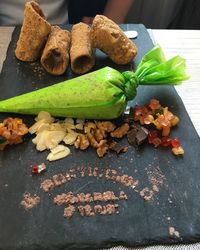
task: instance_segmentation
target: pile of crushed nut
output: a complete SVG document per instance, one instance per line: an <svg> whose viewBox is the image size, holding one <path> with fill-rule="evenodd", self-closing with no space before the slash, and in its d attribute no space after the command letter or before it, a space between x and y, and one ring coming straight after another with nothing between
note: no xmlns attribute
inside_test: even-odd
<svg viewBox="0 0 200 250"><path fill-rule="evenodd" d="M29 133L36 134L36 137L31 141L35 144L38 151L43 151L47 149L51 151L47 156L47 160L52 161L60 159L65 157L71 154L70 148L62 144L70 145L74 145L78 149L84 150L91 146L95 149L99 157L103 157L107 153L109 149L116 151L117 153L126 152L129 148L120 145L116 141L108 142L108 136L115 138L121 138L125 136L128 132L130 128L129 123L123 123L120 127L116 127L116 125L110 121L87 121L79 119L75 120L71 118L67 118L63 120L57 120L51 116L48 112L41 111L35 119L36 123L32 125L29 129Z"/></svg>

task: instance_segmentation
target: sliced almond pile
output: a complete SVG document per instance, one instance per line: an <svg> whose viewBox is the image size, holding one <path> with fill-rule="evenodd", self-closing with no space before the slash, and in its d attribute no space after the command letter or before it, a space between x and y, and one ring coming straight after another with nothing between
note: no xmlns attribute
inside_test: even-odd
<svg viewBox="0 0 200 250"><path fill-rule="evenodd" d="M71 131L67 133L65 137L64 136L63 140L66 145L73 145L75 142L79 134L75 132L72 130Z"/></svg>
<svg viewBox="0 0 200 250"><path fill-rule="evenodd" d="M52 161L60 159L65 157L71 154L70 149L67 147L63 145L59 145L57 146L51 150L51 154L50 152L48 156L47 155L47 160Z"/></svg>
<svg viewBox="0 0 200 250"><path fill-rule="evenodd" d="M60 159L69 155L71 150L67 147L63 145L58 145L63 141L69 145L73 144L76 139L78 135L78 134L71 129L75 129L74 120L71 118L67 118L63 121L56 121L48 112L42 111L41 111L35 119L36 123L32 125L29 129L30 134L36 134L36 137L31 141L36 145L36 149L39 151L43 151L47 149L51 150L51 151L47 157L47 160L52 161Z"/></svg>
<svg viewBox="0 0 200 250"><path fill-rule="evenodd" d="M37 150L42 151L46 149L53 149L62 141L66 134L64 130L51 130L52 129L51 126L49 131L49 129L46 129L38 133L34 139L33 138L32 142L37 145L36 146Z"/></svg>

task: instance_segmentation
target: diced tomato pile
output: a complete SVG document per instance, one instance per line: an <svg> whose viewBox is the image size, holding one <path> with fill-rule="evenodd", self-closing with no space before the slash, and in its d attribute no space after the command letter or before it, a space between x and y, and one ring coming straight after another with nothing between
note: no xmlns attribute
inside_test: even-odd
<svg viewBox="0 0 200 250"><path fill-rule="evenodd" d="M24 135L28 133L28 129L26 125L24 124L22 119L18 118L13 118L9 117L5 119L0 124L0 150L3 150L6 145L18 144L22 142L23 140Z"/></svg>
<svg viewBox="0 0 200 250"><path fill-rule="evenodd" d="M162 107L159 101L155 99L151 99L149 103L143 106L135 106L134 111L134 121L138 121L141 125L145 126L146 125L147 126L149 130L148 137L148 142L156 147L160 146L169 147L169 145L172 149L172 153L175 155L183 155L184 151L182 147L180 146L180 142L178 138L171 138L170 135L171 128L179 123L179 118L167 109L169 108L167 107ZM152 124L154 129L149 129L149 128Z"/></svg>

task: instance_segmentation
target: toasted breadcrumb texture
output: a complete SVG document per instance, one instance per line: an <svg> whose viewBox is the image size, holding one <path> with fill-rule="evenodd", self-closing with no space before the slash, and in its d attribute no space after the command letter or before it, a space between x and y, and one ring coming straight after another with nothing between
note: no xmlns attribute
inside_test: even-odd
<svg viewBox="0 0 200 250"><path fill-rule="evenodd" d="M20 60L23 61L28 61L30 62L35 61L41 56L42 50L46 42L48 36L51 31L51 25L46 21L45 16L39 5L34 1L31 1L26 3L24 13L24 18L19 38L15 52L16 57Z"/></svg>
<svg viewBox="0 0 200 250"><path fill-rule="evenodd" d="M94 47L99 49L106 53L111 60L118 64L126 64L132 61L132 60L137 54L137 48L133 42L128 38L120 28L118 25L108 18L102 15L96 15L96 16L93 21L91 32L91 37L93 44Z"/></svg>

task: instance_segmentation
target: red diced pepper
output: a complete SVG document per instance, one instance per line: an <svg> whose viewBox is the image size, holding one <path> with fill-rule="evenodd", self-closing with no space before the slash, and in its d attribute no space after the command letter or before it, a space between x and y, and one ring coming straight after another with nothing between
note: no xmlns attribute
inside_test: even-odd
<svg viewBox="0 0 200 250"><path fill-rule="evenodd" d="M151 131L149 131L148 136L148 141L151 145L152 144L154 139L158 137L158 132L155 130Z"/></svg>
<svg viewBox="0 0 200 250"><path fill-rule="evenodd" d="M148 141L149 143L154 145L156 147L160 145L161 144L161 140L158 136L158 135L157 131L153 130L154 131L150 131L148 134Z"/></svg>
<svg viewBox="0 0 200 250"><path fill-rule="evenodd" d="M34 174L38 174L38 165L34 165L33 167L32 165L32 173Z"/></svg>
<svg viewBox="0 0 200 250"><path fill-rule="evenodd" d="M134 111L135 116L138 116L142 114L142 107L140 106L135 106L135 113Z"/></svg>
<svg viewBox="0 0 200 250"><path fill-rule="evenodd" d="M162 137L161 141L161 145L165 147L168 147L171 143L171 138L167 137Z"/></svg>
<svg viewBox="0 0 200 250"><path fill-rule="evenodd" d="M44 171L45 169L46 171L46 165L43 163L39 164L41 165L33 165L32 168L32 174L38 174Z"/></svg>
<svg viewBox="0 0 200 250"><path fill-rule="evenodd" d="M161 106L158 100L154 99L151 99L149 106L152 110L156 110L157 109Z"/></svg>
<svg viewBox="0 0 200 250"><path fill-rule="evenodd" d="M178 138L173 138L175 139L171 139L171 144L173 148L178 148L180 146L180 142Z"/></svg>
<svg viewBox="0 0 200 250"><path fill-rule="evenodd" d="M152 144L156 147L157 147L161 144L161 140L158 136L157 138L153 139Z"/></svg>

